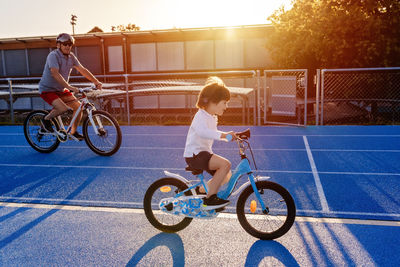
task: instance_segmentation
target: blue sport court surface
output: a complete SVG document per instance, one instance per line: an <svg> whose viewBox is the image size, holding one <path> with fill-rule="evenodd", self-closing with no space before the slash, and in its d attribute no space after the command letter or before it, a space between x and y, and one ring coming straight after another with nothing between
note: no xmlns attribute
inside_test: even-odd
<svg viewBox="0 0 400 267"><path fill-rule="evenodd" d="M309 223L307 218L325 219L324 218L380 221L390 223L388 237L400 239L400 227L394 227L400 220L400 126L328 126L320 127L313 126L305 128L275 127L250 127L252 136L250 140L260 175L267 176L287 188L295 200L298 218L292 230L300 233L307 228L298 223ZM32 149L25 140L22 126L1 126L0 131L0 204L0 210L11 209L7 204L23 205L23 203L82 207L82 209L94 207L141 209L144 194L148 186L156 180L164 176L163 170L178 173L191 179L191 174L184 171L185 163L182 157L188 126L122 126L123 139L121 149L112 157L102 157L95 154L82 142L69 141L50 154L41 154ZM236 143L214 142L214 152L228 158L234 167L240 160ZM385 226L370 226L367 222L363 230L355 230L357 238L365 241L364 248L373 250L371 236L384 236L381 232ZM0 249L10 246L14 238L3 234L4 238L0 242ZM17 214L17 208L0 217L0 223L6 224L8 219ZM299 238L300 243L311 251L318 245L308 243L307 237ZM235 212L235 198L224 216L231 218ZM265 243L254 243L249 252L259 253L253 249L265 248ZM222 126L221 130L231 130L240 131L246 128ZM268 243L269 249L281 250L279 243ZM314 255L309 260L312 264L319 265L318 257ZM348 260L344 257L344 262L351 265L360 261ZM387 261L378 259L372 261L386 265ZM151 229L150 225L144 220L145 229ZM362 234L371 232L369 239ZM169 242L170 237L159 236ZM383 253L380 257L385 258L388 254ZM25 208L36 213L34 208ZM152 240L150 235L145 245ZM326 255L327 263L332 258ZM55 213L48 216L56 218Z"/></svg>

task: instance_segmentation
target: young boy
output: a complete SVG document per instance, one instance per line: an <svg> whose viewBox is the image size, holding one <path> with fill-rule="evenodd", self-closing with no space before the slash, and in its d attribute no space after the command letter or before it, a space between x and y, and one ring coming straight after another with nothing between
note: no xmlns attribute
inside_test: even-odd
<svg viewBox="0 0 400 267"><path fill-rule="evenodd" d="M230 161L212 152L212 147L214 140L226 141L227 134L231 134L234 140L236 138L234 132L224 132L217 130L217 116L221 116L227 108L227 105L230 99L230 92L220 78L212 77L207 80L206 84L199 94L198 100L196 105L199 109L194 117L188 132L185 148L184 155L186 162L190 168L204 170L213 175L212 179L208 182L209 191L207 197L203 199L204 204L210 209L216 209L228 205L229 201L218 198L217 194L220 186L228 182L231 176L231 165ZM206 193L203 187L196 189L201 193Z"/></svg>

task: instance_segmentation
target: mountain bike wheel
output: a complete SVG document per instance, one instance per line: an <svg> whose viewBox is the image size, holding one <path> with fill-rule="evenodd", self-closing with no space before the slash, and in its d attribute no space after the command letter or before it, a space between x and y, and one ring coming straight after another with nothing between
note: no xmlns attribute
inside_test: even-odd
<svg viewBox="0 0 400 267"><path fill-rule="evenodd" d="M296 208L293 198L287 190L278 184L268 181L258 181L256 184L262 200L269 211L262 211L261 205L256 197L252 186L250 185L246 188L244 190L239 197L237 204L237 213L239 221L244 230L253 236L265 240L269 240L277 238L285 234L290 229L294 222L296 213Z"/></svg>
<svg viewBox="0 0 400 267"><path fill-rule="evenodd" d="M83 133L87 144L92 151L102 156L110 156L117 152L121 146L122 136L120 127L118 123L109 113L102 111L93 111L92 114L94 125L88 116L83 123ZM94 128L98 129L96 134Z"/></svg>
<svg viewBox="0 0 400 267"><path fill-rule="evenodd" d="M59 146L60 142L55 134L47 133L42 133L39 131L42 127L41 121L43 117L44 117L49 113L44 110L37 110L29 113L25 119L24 124L24 134L27 141L32 148L39 152L44 153L48 153L52 152ZM52 121L57 131L59 129L58 124L54 120Z"/></svg>
<svg viewBox="0 0 400 267"><path fill-rule="evenodd" d="M159 204L162 199L173 197L180 191L187 189L188 187L186 184L179 180L174 178L162 178L153 183L147 190L144 197L144 208L145 214L150 223L156 228L162 231L172 233L179 231L187 227L191 222L193 218L184 217L176 215L168 214L160 211ZM190 190L185 193L186 197L192 195Z"/></svg>

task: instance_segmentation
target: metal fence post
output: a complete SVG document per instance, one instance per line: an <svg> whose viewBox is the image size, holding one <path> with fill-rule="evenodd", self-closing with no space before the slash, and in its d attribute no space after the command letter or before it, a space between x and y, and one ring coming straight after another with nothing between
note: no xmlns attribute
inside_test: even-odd
<svg viewBox="0 0 400 267"><path fill-rule="evenodd" d="M124 74L125 80L126 99L126 104L127 118L127 122L129 126L130 124L130 111L129 94L129 84L128 75L126 74Z"/></svg>
<svg viewBox="0 0 400 267"><path fill-rule="evenodd" d="M307 125L307 107L308 101L307 103L308 95L308 69L305 69L304 74L304 83L305 81L304 88L305 88L304 91L305 91L304 94L304 127L308 126Z"/></svg>
<svg viewBox="0 0 400 267"><path fill-rule="evenodd" d="M10 79L6 79L8 80L9 90L9 105L10 109L11 123L14 124L15 122L14 118L13 101L13 95L12 84L12 80Z"/></svg>
<svg viewBox="0 0 400 267"><path fill-rule="evenodd" d="M260 116L261 112L260 111L261 107L260 102L260 70L258 70L256 71L257 87L256 86L257 94L257 104L256 102L257 108L257 126L260 126L261 124L261 120Z"/></svg>
<svg viewBox="0 0 400 267"><path fill-rule="evenodd" d="M325 70L324 68L321 72L321 108L320 125L323 125L324 109L324 80L325 74Z"/></svg>
<svg viewBox="0 0 400 267"><path fill-rule="evenodd" d="M321 70L319 69L317 69L317 73L316 90L316 125L319 125L319 115L320 109L319 111L320 98L320 94L321 76Z"/></svg>

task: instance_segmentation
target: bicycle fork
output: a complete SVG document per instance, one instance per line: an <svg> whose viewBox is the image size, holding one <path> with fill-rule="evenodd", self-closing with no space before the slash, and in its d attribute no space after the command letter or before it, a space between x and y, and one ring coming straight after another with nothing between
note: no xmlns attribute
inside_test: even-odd
<svg viewBox="0 0 400 267"><path fill-rule="evenodd" d="M261 206L262 210L264 214L268 214L269 213L269 209L265 204L261 197L261 193L259 191L257 187L253 173L250 173L249 175L249 179L255 195L257 199Z"/></svg>
<svg viewBox="0 0 400 267"><path fill-rule="evenodd" d="M103 126L99 118L97 117L95 118L97 122L97 125L95 122L93 118L92 111L93 113L93 109L89 109L88 111L87 109L88 115L88 117L92 125L94 131L96 135L100 135L100 134L97 127L95 126L98 125L99 129L103 129Z"/></svg>

